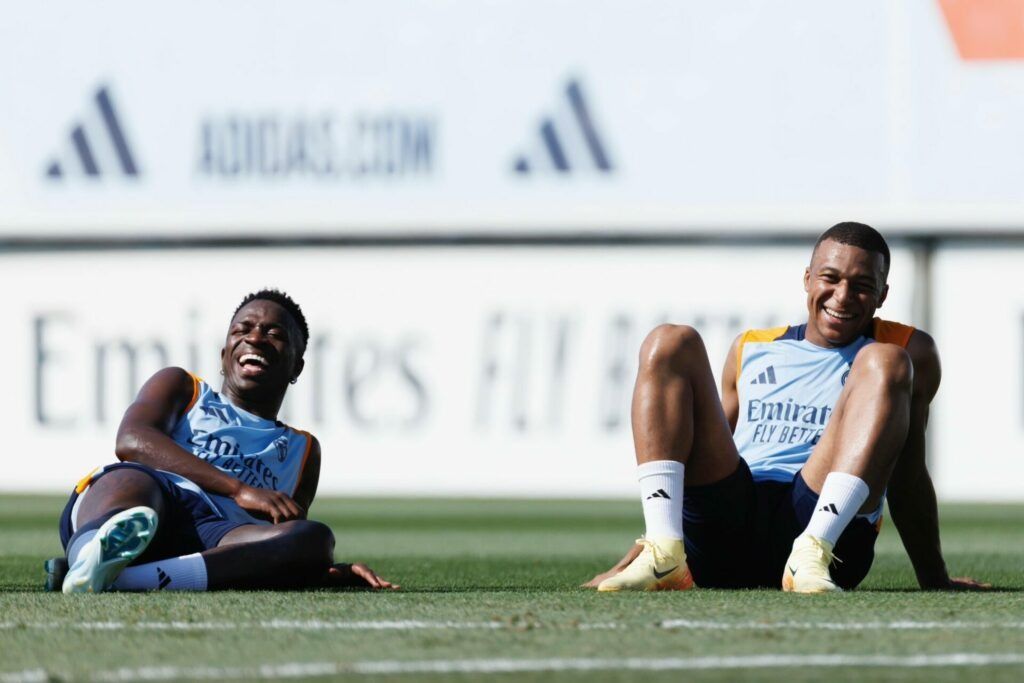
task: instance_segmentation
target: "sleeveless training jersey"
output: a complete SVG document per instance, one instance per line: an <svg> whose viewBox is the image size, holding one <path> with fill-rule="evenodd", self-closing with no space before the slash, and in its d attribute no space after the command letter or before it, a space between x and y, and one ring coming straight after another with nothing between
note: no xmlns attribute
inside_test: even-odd
<svg viewBox="0 0 1024 683"><path fill-rule="evenodd" d="M170 437L183 448L227 474L252 487L280 491L294 497L312 444L312 438L309 433L291 428L281 422L265 419L234 406L203 381L193 375L194 390L191 402L170 433ZM208 498L231 520L249 523L260 523L229 498L207 493ZM176 478L195 486L189 479L168 473Z"/></svg>
<svg viewBox="0 0 1024 683"><path fill-rule="evenodd" d="M235 406L222 397L203 381L192 374L193 392L191 400L169 434L170 438L187 451L250 486L281 491L293 497L302 477L313 440L309 433L291 428L283 423L262 418ZM251 516L230 498L205 492L191 480L175 473L161 470L177 486L201 496L227 519L246 524L269 524ZM93 478L105 468L98 468L77 483L76 492L80 494L87 489ZM81 496L76 502L71 519L77 519L77 507L81 502Z"/></svg>
<svg viewBox="0 0 1024 683"><path fill-rule="evenodd" d="M750 330L741 337L737 351L737 390L739 398L739 414L733 440L741 456L747 461L754 479L789 482L806 462L820 438L846 382L855 356L866 345L876 340L906 346L915 328L875 319L870 336L862 336L842 348L821 348L804 339L806 325L781 327L764 330Z"/></svg>

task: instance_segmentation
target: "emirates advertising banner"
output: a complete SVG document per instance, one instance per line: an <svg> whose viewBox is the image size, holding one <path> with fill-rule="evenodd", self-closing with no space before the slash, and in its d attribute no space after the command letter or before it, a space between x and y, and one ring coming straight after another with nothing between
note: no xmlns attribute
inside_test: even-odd
<svg viewBox="0 0 1024 683"><path fill-rule="evenodd" d="M942 357L942 387L930 424L938 462L934 473L939 491L954 491L977 500L1024 500L1024 366L1024 288L1020 284L1021 266L1024 262L1024 247L1017 242L980 247L947 248L939 250L934 263L935 290L933 296L937 312L934 331Z"/></svg>
<svg viewBox="0 0 1024 683"><path fill-rule="evenodd" d="M700 329L717 375L733 338L745 329L806 321L802 276L810 248L767 247L745 252L723 248L318 248L86 252L0 257L0 287L8 293L5 356L10 361L0 404L6 419L3 490L64 491L95 466L113 461L115 428L141 383L160 367L179 364L220 387L219 354L233 310L246 293L270 284L286 289L305 310L311 330L305 370L286 398L282 420L316 434L324 448L321 491L333 494L582 497L635 496L636 488L629 410L640 342L660 322L687 322ZM933 266L937 280L933 332L941 351L945 376L933 412L929 445L932 466L942 499L1020 500L1024 461L1024 299L1011 286L1024 253L1016 247L994 252L971 249L940 251ZM895 248L884 318L912 323L915 262L909 251Z"/></svg>
<svg viewBox="0 0 1024 683"><path fill-rule="evenodd" d="M1024 31L1002 15L1018 4L1010 1L832 2L625 2L464 0L442 3L231 0L214 3L186 0L164 7L117 0L101 3L18 3L0 30L0 239L115 238L497 234L815 231L848 217L895 231L1019 231L1024 219L1018 150L1024 145Z"/></svg>

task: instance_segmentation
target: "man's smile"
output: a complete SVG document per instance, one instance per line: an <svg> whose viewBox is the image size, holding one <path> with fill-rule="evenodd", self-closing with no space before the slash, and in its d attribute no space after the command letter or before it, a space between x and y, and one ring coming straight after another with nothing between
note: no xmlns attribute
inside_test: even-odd
<svg viewBox="0 0 1024 683"><path fill-rule="evenodd" d="M823 306L823 309L828 316L839 321L843 321L850 320L856 317L855 313L836 310L827 306Z"/></svg>
<svg viewBox="0 0 1024 683"><path fill-rule="evenodd" d="M241 376L248 378L254 378L264 375L270 367L271 363L266 356L258 353L248 352L241 355L238 360L238 363L241 368Z"/></svg>

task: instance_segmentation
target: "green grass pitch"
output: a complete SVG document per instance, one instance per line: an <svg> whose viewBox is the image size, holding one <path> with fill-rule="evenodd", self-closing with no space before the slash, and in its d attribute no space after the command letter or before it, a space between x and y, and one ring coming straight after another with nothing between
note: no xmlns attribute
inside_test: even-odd
<svg viewBox="0 0 1024 683"><path fill-rule="evenodd" d="M324 499L314 505L313 516L330 524L338 537L338 560L359 559L404 586L401 592L181 593L117 594L66 597L41 591L43 558L60 553L55 521L63 502L59 497L0 496L0 683L35 680L249 680L253 679L464 680L669 681L789 680L1021 681L1024 671L1024 506L945 506L942 510L944 551L952 571L993 582L995 589L985 593L920 593L894 528L884 527L874 568L860 590L836 596L794 596L775 591L692 591L684 593L599 595L576 586L618 558L641 528L639 504L630 502L395 500Z"/></svg>

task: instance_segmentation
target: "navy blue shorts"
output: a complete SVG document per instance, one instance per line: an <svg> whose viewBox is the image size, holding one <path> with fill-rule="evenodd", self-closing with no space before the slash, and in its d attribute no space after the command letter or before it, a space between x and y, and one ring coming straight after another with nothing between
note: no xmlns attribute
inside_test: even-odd
<svg viewBox="0 0 1024 683"><path fill-rule="evenodd" d="M244 524L226 519L200 495L183 489L160 471L137 463L116 463L108 466L92 477L90 484L113 471L126 468L137 469L152 477L160 487L164 501L164 512L160 517L156 536L145 551L133 564L138 564L200 552L217 546L226 533ZM59 524L60 538L65 551L73 532L71 515L79 494L73 491L62 513Z"/></svg>
<svg viewBox="0 0 1024 683"><path fill-rule="evenodd" d="M684 494L684 539L689 567L697 586L715 588L780 588L785 563L789 556L794 539L806 528L818 500L818 494L809 488L799 472L788 482L754 481L746 462L742 458L735 472L721 481L705 486L686 486ZM847 527L834 548L834 555L842 562L834 562L830 570L833 580L844 589L853 589L865 578L873 561L878 528L864 517L856 517Z"/></svg>

